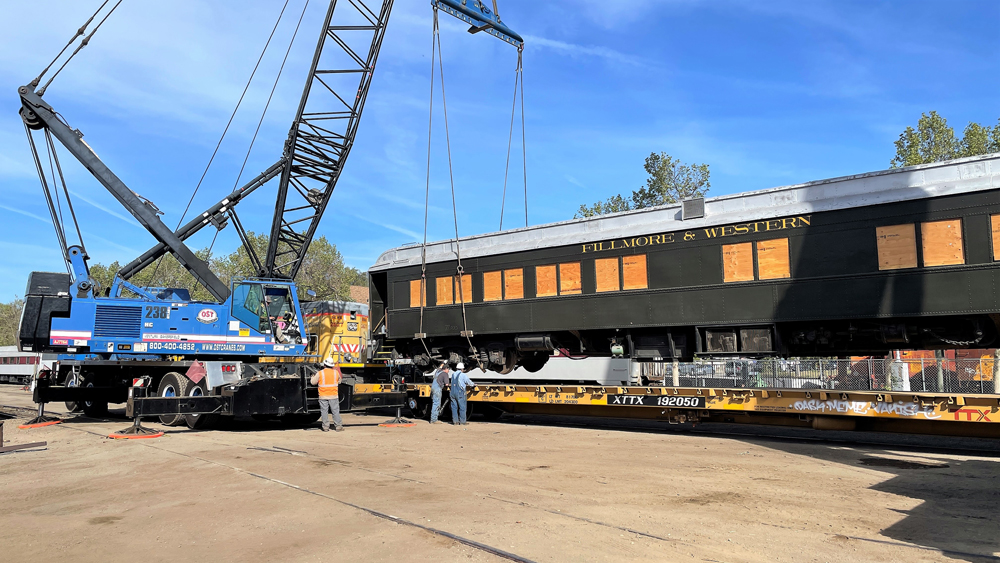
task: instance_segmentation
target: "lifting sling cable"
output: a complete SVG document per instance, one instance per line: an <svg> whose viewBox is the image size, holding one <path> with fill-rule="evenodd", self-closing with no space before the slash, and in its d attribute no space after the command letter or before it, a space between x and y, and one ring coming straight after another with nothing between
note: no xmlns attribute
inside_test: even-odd
<svg viewBox="0 0 1000 563"><path fill-rule="evenodd" d="M515 74L514 96L512 102L512 110L504 179L501 207L499 230L502 230L504 216L506 193L514 123L518 94L518 90L519 84L521 89L521 109L522 141L522 158L525 154L524 143L524 117L523 94L522 60L523 44L518 47L518 59ZM524 170L525 208L525 226L527 226L527 199L526 176L526 162L523 161Z"/></svg>
<svg viewBox="0 0 1000 563"><path fill-rule="evenodd" d="M433 92L434 60L435 46L441 83L442 103L449 170L449 174L455 232L455 247L457 262L456 269L458 284L458 295L462 312L463 330L461 334L466 340L469 346L470 355L474 358L481 370L482 365L471 341L466 312L463 277L464 271L461 260L457 214L457 205L454 184L453 168L450 147L450 138L448 124L446 98L444 86L443 66L438 19L438 9L433 7L433 22L431 90L431 99L430 114L433 114ZM419 337L429 358L431 354L426 344L423 326L423 315L426 304L426 236L428 220L430 161L432 123L429 118L427 184L425 194L425 204L424 239L421 252L422 259L421 266L421 294L418 299L420 303L420 329Z"/></svg>
<svg viewBox="0 0 1000 563"><path fill-rule="evenodd" d="M455 230L455 248L457 261L456 270L458 281L459 297L461 301L461 308L464 331L460 334L465 337L469 347L469 351L476 360L478 366L484 371L478 355L472 343L468 326L465 302L463 277L464 271L461 261L457 208L451 151L447 109L443 71L443 55L440 40L440 36L437 17L437 10L434 9L434 35L438 49L438 62L441 84L442 103L449 171L450 188L453 210L453 215Z"/></svg>
<svg viewBox="0 0 1000 563"><path fill-rule="evenodd" d="M284 4L261 53L237 103L197 184L174 230L178 230L183 223L183 221L193 202L214 160L242 102L257 71L270 43L273 38L278 26L290 0L285 0ZM165 253L157 262L154 268L152 276L149 279L149 284L154 284L159 267L166 255Z"/></svg>
<svg viewBox="0 0 1000 563"><path fill-rule="evenodd" d="M422 344L429 359L432 357L425 340L425 334L423 326L426 290L426 253L428 220L431 149L433 114L434 72L434 66L436 54L437 14L437 10L434 10L434 31L432 35L432 49L430 83L428 134L427 169L425 191L425 207L423 237L423 242L421 248L421 269L420 292L418 299L420 308L418 332L417 336Z"/></svg>

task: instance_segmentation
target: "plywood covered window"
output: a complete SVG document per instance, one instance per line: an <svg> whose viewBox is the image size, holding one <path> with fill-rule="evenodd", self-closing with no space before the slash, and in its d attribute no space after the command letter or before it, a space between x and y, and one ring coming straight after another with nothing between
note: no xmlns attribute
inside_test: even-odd
<svg viewBox="0 0 1000 563"><path fill-rule="evenodd" d="M451 275L446 277L440 277L436 279L436 305L450 305L455 302L453 289L454 283L454 279Z"/></svg>
<svg viewBox="0 0 1000 563"><path fill-rule="evenodd" d="M504 270L504 299L520 299L524 297L523 276L523 269L516 269Z"/></svg>
<svg viewBox="0 0 1000 563"><path fill-rule="evenodd" d="M422 286L421 280L410 280L410 307L417 307L426 306L426 292Z"/></svg>
<svg viewBox="0 0 1000 563"><path fill-rule="evenodd" d="M495 301L503 299L502 272L500 271L496 271L492 272L485 272L483 275L484 301Z"/></svg>
<svg viewBox="0 0 1000 563"><path fill-rule="evenodd" d="M536 296L541 297L554 296L558 294L557 287L557 274L555 265L548 265L546 266L537 266L535 271L536 277Z"/></svg>
<svg viewBox="0 0 1000 563"><path fill-rule="evenodd" d="M914 224L903 224L890 226L876 227L876 237L879 265L879 270L891 270L917 267L917 257L915 228Z"/></svg>
<svg viewBox="0 0 1000 563"><path fill-rule="evenodd" d="M454 276L455 284L455 303L468 303L472 302L472 278L471 274L465 274L461 276Z"/></svg>
<svg viewBox="0 0 1000 563"><path fill-rule="evenodd" d="M1000 261L1000 215L992 215L991 220L992 242L994 261Z"/></svg>
<svg viewBox="0 0 1000 563"><path fill-rule="evenodd" d="M644 289L648 288L647 264L647 259L646 255L635 255L622 257L623 285L624 290L640 289Z"/></svg>
<svg viewBox="0 0 1000 563"><path fill-rule="evenodd" d="M596 292L620 291L619 258L615 257L616 258L600 259L595 260L596 282Z"/></svg>
<svg viewBox="0 0 1000 563"><path fill-rule="evenodd" d="M962 219L947 220L921 223L921 237L924 266L936 266L964 264L965 260L964 255L962 229Z"/></svg>
<svg viewBox="0 0 1000 563"><path fill-rule="evenodd" d="M723 245L722 250L724 281L729 282L751 281L754 280L753 247L753 243L747 242L737 244Z"/></svg>
<svg viewBox="0 0 1000 563"><path fill-rule="evenodd" d="M581 270L579 262L559 264L559 295L578 294L582 293L581 276Z"/></svg>
<svg viewBox="0 0 1000 563"><path fill-rule="evenodd" d="M760 241L756 243L758 269L758 280L764 280L790 278L789 243L788 238Z"/></svg>

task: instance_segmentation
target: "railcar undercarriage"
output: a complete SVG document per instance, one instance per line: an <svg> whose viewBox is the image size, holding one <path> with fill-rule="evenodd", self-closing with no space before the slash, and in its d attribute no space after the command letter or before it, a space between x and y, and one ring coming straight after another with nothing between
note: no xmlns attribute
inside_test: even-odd
<svg viewBox="0 0 1000 563"><path fill-rule="evenodd" d="M639 360L659 361L666 360L690 361L698 357L831 357L883 355L895 350L965 349L995 347L998 341L998 316L974 316L902 318L898 319L834 320L792 323L750 324L554 332L541 334L473 336L469 337L431 337L422 339L398 340L394 343L396 356L411 360L416 368L426 373L432 371L442 360L454 368L461 362L467 372L479 368L505 375L520 367L531 373L540 371L554 352L571 357L588 357L626 356Z"/></svg>

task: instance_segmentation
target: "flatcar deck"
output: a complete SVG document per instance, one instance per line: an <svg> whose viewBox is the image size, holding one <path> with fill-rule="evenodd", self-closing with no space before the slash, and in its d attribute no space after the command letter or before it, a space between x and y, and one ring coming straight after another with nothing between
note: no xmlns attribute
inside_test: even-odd
<svg viewBox="0 0 1000 563"><path fill-rule="evenodd" d="M469 399L474 411L486 407L510 413L594 416L661 420L672 423L723 422L796 426L810 426L818 429L888 431L933 434L1000 437L1000 395L975 394L804 390L610 386L543 385L481 385L470 392ZM426 402L430 396L430 385L412 384L407 387L411 398Z"/></svg>

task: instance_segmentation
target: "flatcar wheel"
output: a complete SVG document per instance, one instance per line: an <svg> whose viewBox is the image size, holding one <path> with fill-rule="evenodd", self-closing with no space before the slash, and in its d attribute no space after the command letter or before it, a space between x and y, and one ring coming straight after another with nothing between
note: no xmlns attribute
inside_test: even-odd
<svg viewBox="0 0 1000 563"><path fill-rule="evenodd" d="M169 372L163 376L159 384L157 394L160 397L179 397L187 395L187 389L190 381L187 377L175 372ZM162 424L170 426L176 426L185 423L185 415L171 414L169 415L160 415L159 419Z"/></svg>
<svg viewBox="0 0 1000 563"><path fill-rule="evenodd" d="M219 414L189 414L183 416L188 427L192 429L207 429L212 427L218 422ZM205 377L197 383L189 382L188 385L187 396L196 397L206 396L209 395Z"/></svg>
<svg viewBox="0 0 1000 563"><path fill-rule="evenodd" d="M70 388L79 387L82 379L78 373L72 371L68 374L63 387ZM67 401L64 403L68 412L80 412L83 406L81 402L71 401Z"/></svg>

